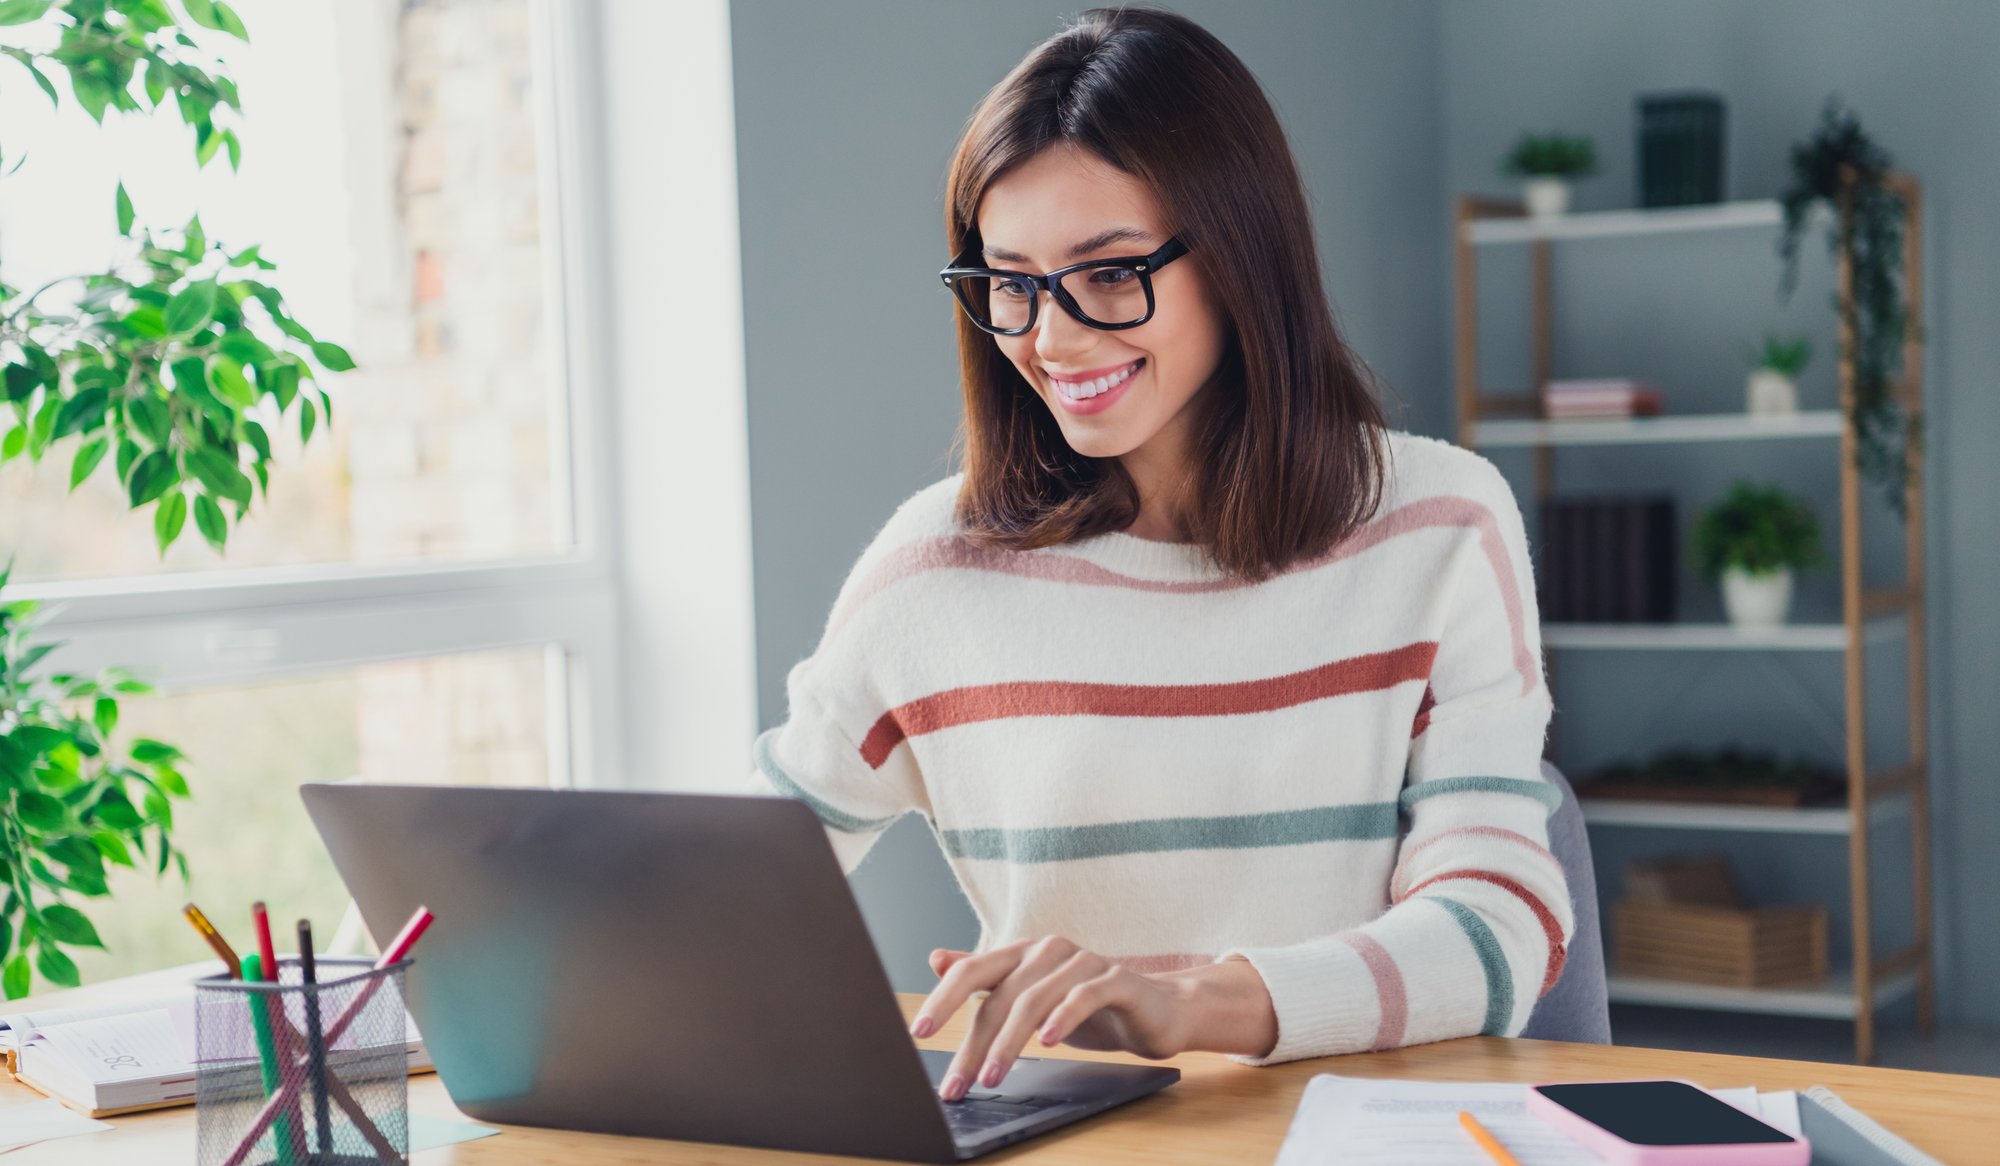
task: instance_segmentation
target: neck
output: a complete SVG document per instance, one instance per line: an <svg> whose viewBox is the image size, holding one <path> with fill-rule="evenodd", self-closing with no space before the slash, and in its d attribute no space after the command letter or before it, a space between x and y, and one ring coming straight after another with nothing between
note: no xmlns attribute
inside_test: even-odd
<svg viewBox="0 0 2000 1166"><path fill-rule="evenodd" d="M1175 517L1183 500L1178 496L1187 466L1178 448L1162 449L1180 444L1168 441L1170 434L1163 430L1152 442L1121 457L1120 462L1133 479L1140 497L1140 513L1125 532L1138 537L1168 542L1181 541Z"/></svg>

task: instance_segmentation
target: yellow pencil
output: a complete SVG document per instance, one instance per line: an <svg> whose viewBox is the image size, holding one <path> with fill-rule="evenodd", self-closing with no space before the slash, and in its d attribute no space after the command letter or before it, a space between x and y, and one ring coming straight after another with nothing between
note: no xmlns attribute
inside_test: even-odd
<svg viewBox="0 0 2000 1166"><path fill-rule="evenodd" d="M1521 1166L1518 1160L1480 1123L1470 1113L1461 1111L1459 1115L1460 1123L1500 1166Z"/></svg>

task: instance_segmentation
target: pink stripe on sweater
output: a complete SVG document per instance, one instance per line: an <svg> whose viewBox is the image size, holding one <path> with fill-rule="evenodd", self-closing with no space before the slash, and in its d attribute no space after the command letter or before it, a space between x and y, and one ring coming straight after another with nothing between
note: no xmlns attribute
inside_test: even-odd
<svg viewBox="0 0 2000 1166"><path fill-rule="evenodd" d="M1226 591L1253 584L1238 578L1185 581L1152 580L1127 575L1058 549L1021 552L975 546L959 535L920 539L897 549L860 581L851 596L833 614L826 634L829 639L871 598L899 581L936 569L980 570L1060 583L1164 593L1204 593ZM1484 553L1493 570L1512 633L1514 664L1522 679L1522 694L1532 691L1538 679L1533 653L1527 645L1523 601L1492 509L1472 499L1454 494L1413 501L1373 520L1323 554L1299 560L1278 573L1284 575L1315 569L1363 552L1404 533L1435 527L1477 528Z"/></svg>
<svg viewBox="0 0 2000 1166"><path fill-rule="evenodd" d="M1550 850L1526 836L1510 829L1487 825L1474 825L1454 828L1437 833L1406 849L1400 855L1389 884L1391 903L1400 902L1407 895L1399 889L1406 875L1407 869L1417 856L1434 844L1445 839L1460 836L1486 837L1516 842L1544 858L1560 870L1560 863Z"/></svg>
<svg viewBox="0 0 2000 1166"><path fill-rule="evenodd" d="M1372 1049L1378 1051L1400 1047L1403 1042L1407 1017L1407 998L1404 983L1394 959L1376 939L1362 932L1341 932L1336 936L1354 949L1369 969L1377 988L1380 1018Z"/></svg>

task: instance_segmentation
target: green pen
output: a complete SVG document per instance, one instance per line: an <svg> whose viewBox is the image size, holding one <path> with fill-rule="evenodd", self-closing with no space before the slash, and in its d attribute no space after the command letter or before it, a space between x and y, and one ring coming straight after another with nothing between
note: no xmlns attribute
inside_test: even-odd
<svg viewBox="0 0 2000 1166"><path fill-rule="evenodd" d="M258 992L251 1001L251 1021L259 1053L263 1088L267 1099L280 1088L281 1080L270 1011L271 999ZM273 1131L278 1163L290 1166L294 1162L293 1147L297 1132L290 1122L291 1114L279 1114ZM241 957L242 980L247 983L263 982L261 959L256 953Z"/></svg>

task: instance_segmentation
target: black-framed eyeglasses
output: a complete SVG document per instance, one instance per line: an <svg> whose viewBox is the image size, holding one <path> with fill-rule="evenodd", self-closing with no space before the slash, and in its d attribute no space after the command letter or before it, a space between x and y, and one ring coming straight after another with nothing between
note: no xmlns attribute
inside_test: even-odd
<svg viewBox="0 0 2000 1166"><path fill-rule="evenodd" d="M1061 268L1043 275L970 265L971 252L962 253L940 272L941 278L970 319L983 330L994 335L1020 335L1036 324L1040 292L1045 291L1070 315L1087 326L1104 330L1121 330L1145 324L1156 310L1151 274L1190 250L1176 235L1149 255L1097 259Z"/></svg>

